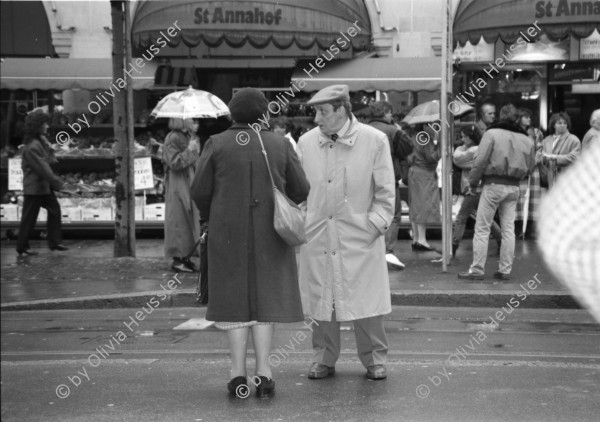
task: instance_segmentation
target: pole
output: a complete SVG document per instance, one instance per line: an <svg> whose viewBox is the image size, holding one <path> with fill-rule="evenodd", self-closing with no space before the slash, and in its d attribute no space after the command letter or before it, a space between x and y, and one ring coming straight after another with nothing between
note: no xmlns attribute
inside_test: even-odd
<svg viewBox="0 0 600 422"><path fill-rule="evenodd" d="M442 53L441 97L440 106L441 130L442 170L442 250L443 272L447 272L447 267L450 261L451 255L452 219L452 183L451 174L452 168L453 126L454 118L448 107L448 100L452 94L452 0L444 2L446 6L443 10L443 14Z"/></svg>
<svg viewBox="0 0 600 422"><path fill-rule="evenodd" d="M126 84L126 89L118 90L113 101L114 134L117 141L117 150L115 159L116 181L115 198L116 202L115 215L115 232L114 257L135 256L135 200L133 162L133 101L132 80L130 75L131 51L129 7L129 1L111 1L111 12L113 31L113 82L122 77ZM130 70L129 74L123 70Z"/></svg>

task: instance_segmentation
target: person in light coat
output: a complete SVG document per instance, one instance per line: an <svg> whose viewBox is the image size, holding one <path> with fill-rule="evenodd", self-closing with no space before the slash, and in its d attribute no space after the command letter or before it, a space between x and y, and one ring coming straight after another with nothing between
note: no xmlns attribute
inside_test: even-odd
<svg viewBox="0 0 600 422"><path fill-rule="evenodd" d="M200 150L199 141L195 134L198 128L198 122L191 119L184 119L170 118L169 125L170 131L165 140L162 159L165 169L165 202L166 206L165 227L165 256L173 258L172 269L178 272L192 272L197 270L193 262L187 257L194 248L200 233L199 213L190 196L190 188L194 177L196 161L198 160ZM197 256L197 252L192 253Z"/></svg>
<svg viewBox="0 0 600 422"><path fill-rule="evenodd" d="M391 312L390 288L385 253L384 235L393 218L395 199L395 180L388 139L384 133L368 125L359 123L351 111L348 85L333 85L318 92L308 103L316 108L315 127L300 138L297 151L311 187L307 202L307 217L306 221L307 243L300 248L299 261L299 276L304 312L313 319L311 323L313 350L313 363L308 375L311 380L333 375L340 350L340 321L353 321L359 358L366 368L368 379L386 379L386 360L388 345L383 323L385 315Z"/></svg>

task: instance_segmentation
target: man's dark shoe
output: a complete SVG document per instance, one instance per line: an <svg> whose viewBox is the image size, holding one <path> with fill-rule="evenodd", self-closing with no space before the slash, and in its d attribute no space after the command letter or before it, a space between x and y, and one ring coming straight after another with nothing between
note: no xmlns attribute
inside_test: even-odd
<svg viewBox="0 0 600 422"><path fill-rule="evenodd" d="M309 371L308 376L309 379L322 379L335 374L335 367L330 367L323 364L317 363L313 363Z"/></svg>
<svg viewBox="0 0 600 422"><path fill-rule="evenodd" d="M31 249L26 249L21 251L17 250L19 256L31 256L38 255L38 252L30 250Z"/></svg>
<svg viewBox="0 0 600 422"><path fill-rule="evenodd" d="M58 245L50 246L50 250L55 251L67 251L69 248L61 244L56 244Z"/></svg>
<svg viewBox="0 0 600 422"><path fill-rule="evenodd" d="M387 378L387 374L386 367L383 365L372 365L367 368L367 373L366 375L368 379L373 380L380 380L385 379Z"/></svg>
<svg viewBox="0 0 600 422"><path fill-rule="evenodd" d="M461 272L458 274L458 278L460 279L479 280L483 280L484 278L484 274L481 274L473 273L469 271L464 271L466 272Z"/></svg>
<svg viewBox="0 0 600 422"><path fill-rule="evenodd" d="M502 280L509 280L511 279L510 274L502 273L498 271L493 274L493 278L495 279Z"/></svg>

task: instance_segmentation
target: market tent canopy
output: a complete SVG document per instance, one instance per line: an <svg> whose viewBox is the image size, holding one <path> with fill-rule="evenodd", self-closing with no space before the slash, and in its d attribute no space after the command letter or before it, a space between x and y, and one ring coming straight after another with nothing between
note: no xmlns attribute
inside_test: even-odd
<svg viewBox="0 0 600 422"><path fill-rule="evenodd" d="M47 15L42 1L0 1L0 55L4 57L52 57L56 56L54 47L52 41L51 31Z"/></svg>
<svg viewBox="0 0 600 422"><path fill-rule="evenodd" d="M351 91L372 91L376 90L387 91L436 91L441 89L441 59L437 57L427 58L369 58L341 60L326 62L321 69L315 65L315 61L302 61L298 63L292 77L292 81L303 91L308 92L316 91L333 84L348 84Z"/></svg>
<svg viewBox="0 0 600 422"><path fill-rule="evenodd" d="M454 40L464 46L468 39L474 45L478 44L482 36L487 43L494 43L499 37L505 44L512 44L521 36L520 31L527 36L527 28L538 25L551 40L556 41L571 34L579 38L589 37L596 28L600 33L600 2L596 1L562 0L541 1L537 0L461 0L455 15L453 30Z"/></svg>
<svg viewBox="0 0 600 422"><path fill-rule="evenodd" d="M21 58L23 59L4 58L0 65L0 88L12 90L20 89L29 90L51 90L84 89L88 90L107 89L114 83L118 89L120 85L113 80L112 71L112 58L50 59ZM134 90L149 89L154 88L154 80L157 64L145 61L143 66L135 66L136 59L133 59L133 71L131 65L128 69L133 77L132 86Z"/></svg>
<svg viewBox="0 0 600 422"><path fill-rule="evenodd" d="M315 47L326 50L335 45L343 51L350 50L365 50L369 48L371 31L369 16L363 0L246 0L234 1L197 0L153 1L143 0L138 2L133 21L132 38L134 46L161 48L167 46L176 47L181 43L190 48L203 44L211 48L219 48L223 43L234 48L252 47L262 49L273 44L280 52L294 46L306 51ZM351 31L357 33L344 39L341 33L346 34L356 24L358 28Z"/></svg>

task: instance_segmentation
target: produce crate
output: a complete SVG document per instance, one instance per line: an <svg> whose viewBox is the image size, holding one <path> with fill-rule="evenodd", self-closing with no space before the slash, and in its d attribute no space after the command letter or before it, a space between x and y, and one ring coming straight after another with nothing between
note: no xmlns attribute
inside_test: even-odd
<svg viewBox="0 0 600 422"><path fill-rule="evenodd" d="M61 207L61 219L63 223L66 223L82 221L82 211L80 207Z"/></svg>
<svg viewBox="0 0 600 422"><path fill-rule="evenodd" d="M165 220L165 206L164 202L159 204L154 204L144 206L144 219L148 221L149 220Z"/></svg>
<svg viewBox="0 0 600 422"><path fill-rule="evenodd" d="M16 204L2 204L0 207L0 220L5 221L20 221L20 207Z"/></svg>
<svg viewBox="0 0 600 422"><path fill-rule="evenodd" d="M47 210L43 208L40 208L37 220L39 222L46 222L47 220Z"/></svg>
<svg viewBox="0 0 600 422"><path fill-rule="evenodd" d="M113 215L112 208L103 208L99 209L87 208L82 208L81 213L81 221L109 221L113 220Z"/></svg>

